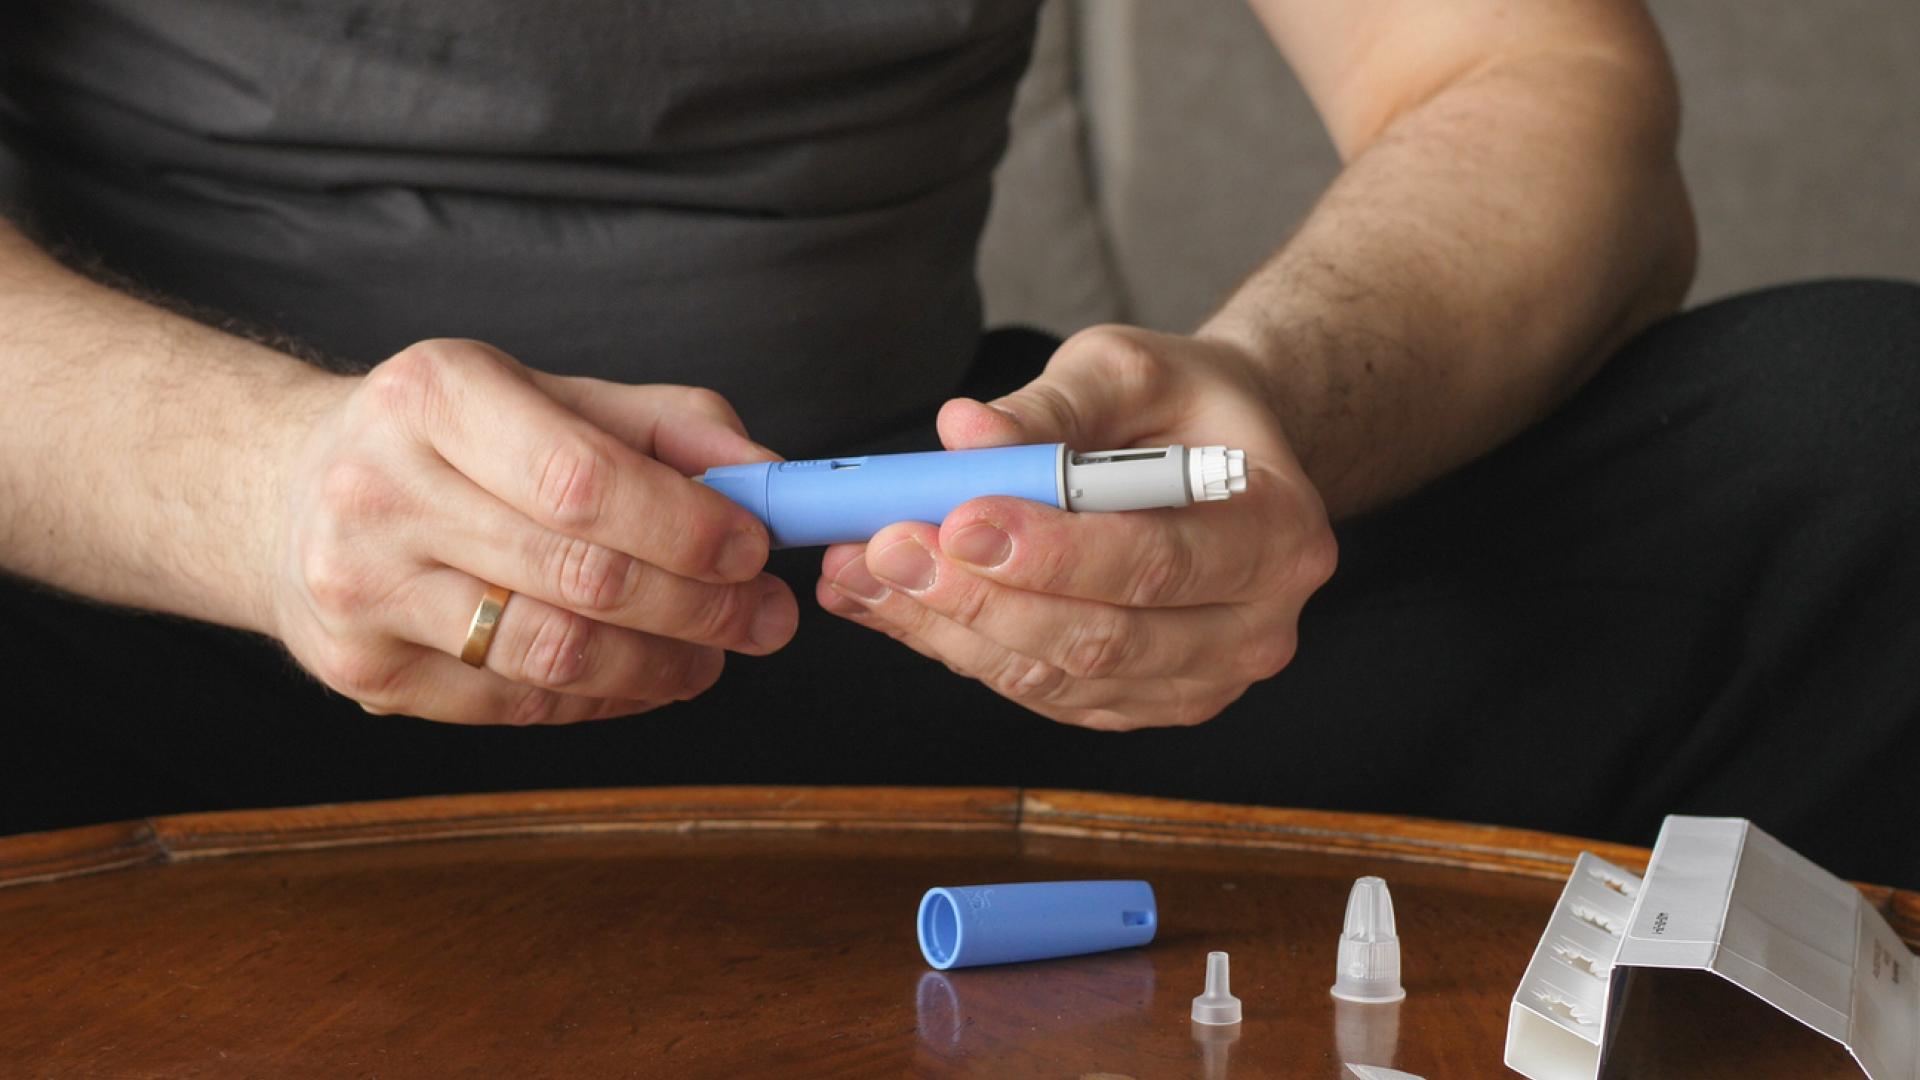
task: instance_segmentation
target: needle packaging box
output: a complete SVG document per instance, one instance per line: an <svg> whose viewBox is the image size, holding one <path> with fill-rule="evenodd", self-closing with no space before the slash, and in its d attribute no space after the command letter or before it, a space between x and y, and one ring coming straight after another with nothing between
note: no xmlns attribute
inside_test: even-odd
<svg viewBox="0 0 1920 1080"><path fill-rule="evenodd" d="M1631 983L1676 971L1710 972L1845 1047L1869 1080L1920 1080L1920 985L1914 955L1860 891L1807 860L1744 819L1673 816L1665 821L1644 879L1586 853L1580 857L1510 1007L1505 1062L1532 1080L1593 1080L1604 1075L1610 1051L1635 1035L1621 1019ZM1708 1033L1732 1044L1740 1030Z"/></svg>

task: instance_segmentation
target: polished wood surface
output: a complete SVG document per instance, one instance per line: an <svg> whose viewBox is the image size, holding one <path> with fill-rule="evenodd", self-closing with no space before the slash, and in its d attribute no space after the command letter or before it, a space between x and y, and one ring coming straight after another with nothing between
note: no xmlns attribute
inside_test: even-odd
<svg viewBox="0 0 1920 1080"><path fill-rule="evenodd" d="M1521 831L1382 817L1224 806L1049 791L712 788L533 793L194 815L0 840L0 1077L834 1076L1341 1077L1341 1060L1390 1065L1431 1079L1499 1076L1508 1002L1576 852L1586 849L1627 866L1644 866L1645 851ZM941 973L927 969L913 941L913 909L929 885L1087 877L1145 877L1157 888L1162 931L1143 949L1051 962ZM1634 1050L1633 1076L1855 1076L1831 1045L1736 999L1663 987L1633 1007L1673 1016L1687 1002L1705 1014ZM1344 1006L1327 996L1346 893L1356 875L1382 874L1394 887L1409 998L1398 1006ZM1228 950L1247 1021L1232 1030L1194 1028L1185 1015L1213 949ZM1920 938L1920 896L1868 889L1909 941Z"/></svg>

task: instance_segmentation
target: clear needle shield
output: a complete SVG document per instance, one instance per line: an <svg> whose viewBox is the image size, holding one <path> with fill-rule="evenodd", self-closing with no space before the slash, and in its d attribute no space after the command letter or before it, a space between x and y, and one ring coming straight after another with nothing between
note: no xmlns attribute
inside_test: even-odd
<svg viewBox="0 0 1920 1080"><path fill-rule="evenodd" d="M1338 968L1331 992L1336 998L1363 1003L1387 1003L1402 1000L1406 995L1401 983L1401 956L1392 901L1386 882L1378 877L1368 876L1357 879L1352 887L1338 949Z"/></svg>

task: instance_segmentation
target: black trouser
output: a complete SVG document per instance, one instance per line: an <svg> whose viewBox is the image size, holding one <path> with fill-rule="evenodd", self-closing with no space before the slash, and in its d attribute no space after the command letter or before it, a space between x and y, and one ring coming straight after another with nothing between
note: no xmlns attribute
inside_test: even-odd
<svg viewBox="0 0 1920 1080"><path fill-rule="evenodd" d="M1211 723L1192 729L1100 734L1047 723L884 638L814 609L817 552L780 553L774 562L803 599L796 640L774 658L737 658L709 695L639 718L562 728L459 727L368 714L301 675L277 647L238 632L81 605L10 585L0 592L0 656L10 713L0 754L0 830L13 831L185 810L521 788L714 782L1045 785L1230 801L1394 812L1524 826L1647 843L1666 812L1745 815L1839 873L1910 886L1920 884L1920 445L1920 287L1858 282L1789 287L1718 303L1669 320L1636 339L1566 408L1499 451L1381 512L1340 526L1341 568L1306 608L1296 662ZM983 349L979 392L1019 384L1040 366L1050 344L1036 335L993 334Z"/></svg>

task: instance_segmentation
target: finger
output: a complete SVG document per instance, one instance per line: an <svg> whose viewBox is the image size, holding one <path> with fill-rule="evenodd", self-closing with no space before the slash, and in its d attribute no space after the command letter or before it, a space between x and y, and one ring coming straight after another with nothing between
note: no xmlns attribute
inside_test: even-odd
<svg viewBox="0 0 1920 1080"><path fill-rule="evenodd" d="M937 423L944 445L954 449L1039 442L1064 442L1078 451L1118 448L1173 426L1188 406L1186 382L1175 379L1155 348L1156 334L1131 328L1094 327L1074 335L1053 355L1042 375L1015 392L989 403L956 398L943 407Z"/></svg>
<svg viewBox="0 0 1920 1080"><path fill-rule="evenodd" d="M449 467L437 479L431 496L440 510L432 532L421 529L408 546L475 577L605 623L662 636L754 654L765 654L786 645L799 621L797 604L786 584L768 573L740 584L713 584L681 577L610 548L543 528L497 500Z"/></svg>
<svg viewBox="0 0 1920 1080"><path fill-rule="evenodd" d="M1223 694L1220 685L1203 681L1165 678L1084 680L1064 676L1056 666L1003 648L922 608L918 612L904 596L892 595L878 602L854 601L854 610L842 617L884 633L960 675L980 681L999 694L1049 719L1097 730L1127 730L1152 726L1192 725L1210 718L1232 701L1244 686ZM839 578L821 578L815 590L823 603L846 596L844 574Z"/></svg>
<svg viewBox="0 0 1920 1080"><path fill-rule="evenodd" d="M634 386L581 377L564 377L529 371L537 387L574 412L643 453L656 458L691 477L719 465L779 460L780 455L751 439L741 419L724 396L707 388L663 385Z"/></svg>
<svg viewBox="0 0 1920 1080"><path fill-rule="evenodd" d="M375 715L405 715L442 722L469 725L558 725L637 714L659 707L660 703L583 697L513 682L485 669L474 669L449 656L424 646L401 644L397 670L378 691L356 698L364 710Z"/></svg>
<svg viewBox="0 0 1920 1080"><path fill-rule="evenodd" d="M424 409L424 436L442 458L485 490L544 527L620 551L685 577L727 582L750 580L764 567L768 542L765 528L741 507L596 427L540 391L496 351L474 343L411 351L382 366L389 385L411 379L432 381L434 406Z"/></svg>
<svg viewBox="0 0 1920 1080"><path fill-rule="evenodd" d="M909 599L861 582L860 564L854 561L833 578L823 578L818 588L825 593L856 601L859 608L847 617L882 630L927 657L943 663L956 673L979 680L1004 697L1051 718L1087 705L1084 685L1053 665L1018 655L948 621Z"/></svg>
<svg viewBox="0 0 1920 1080"><path fill-rule="evenodd" d="M1290 594L1289 583L1320 584L1331 571L1306 529L1307 512L1280 513L1272 506L1286 502L1283 478L1264 472L1250 479L1250 491L1228 503L1117 513L1073 513L1024 500L996 497L973 500L953 510L938 530L938 548L946 556L995 581L1021 589L1136 608L1167 608L1229 603L1259 603Z"/></svg>
<svg viewBox="0 0 1920 1080"><path fill-rule="evenodd" d="M711 687L721 673L725 658L720 650L607 625L517 593L507 600L484 660L485 669L512 682L581 697L628 700L667 701L689 699ZM388 629L399 638L457 658L465 645L472 614L478 606L486 586L462 571L439 567L418 575L392 608L395 624Z"/></svg>
<svg viewBox="0 0 1920 1080"><path fill-rule="evenodd" d="M1017 653L1047 661L1079 679L1168 676L1259 679L1274 675L1291 655L1291 631L1283 625L1270 630L1255 626L1246 606L1218 604L1145 610L1009 587L972 572L939 552L937 534L928 526L900 525L885 529L868 544L864 565L873 578L949 620Z"/></svg>

